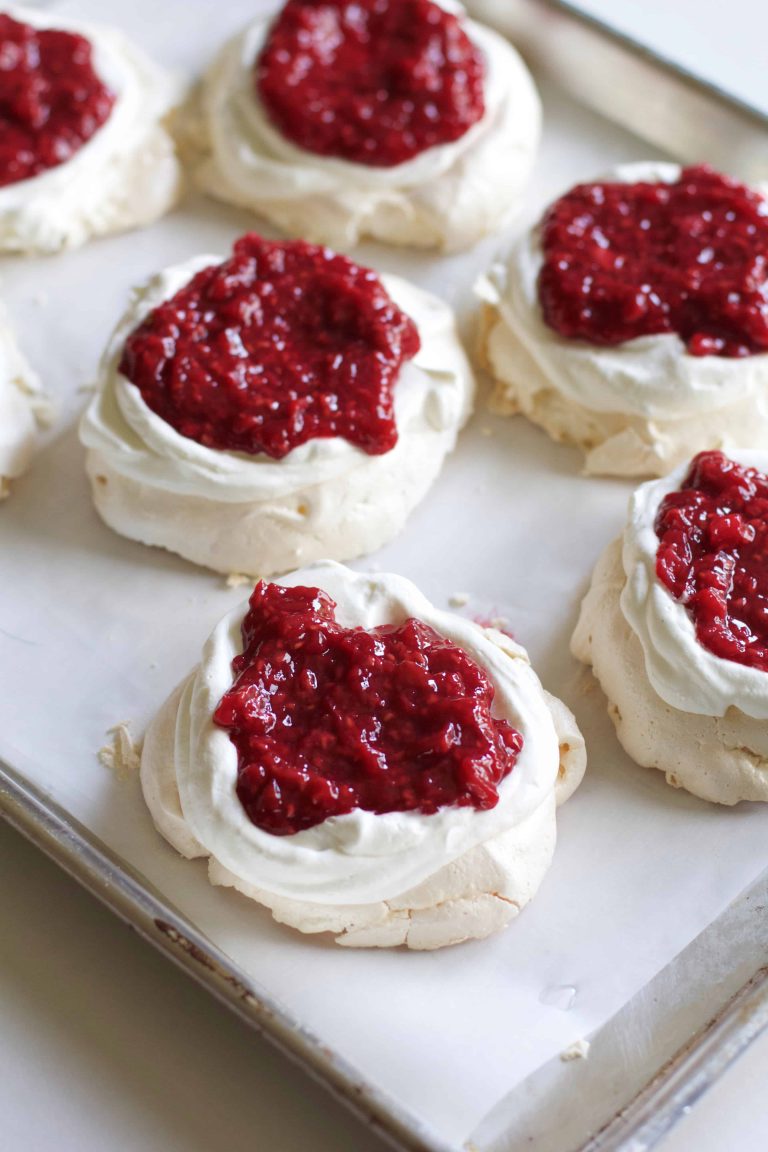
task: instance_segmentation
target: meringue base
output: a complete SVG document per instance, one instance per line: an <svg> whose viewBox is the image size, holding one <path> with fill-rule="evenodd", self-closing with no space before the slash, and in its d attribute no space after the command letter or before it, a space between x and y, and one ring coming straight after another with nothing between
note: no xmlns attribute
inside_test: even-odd
<svg viewBox="0 0 768 1152"><path fill-rule="evenodd" d="M179 704L187 683L186 679L170 696L151 723L144 740L141 763L141 786L156 828L181 855L189 859L207 856L210 883L232 888L269 909L274 919L305 934L332 933L337 944L347 947L407 947L414 950L431 950L485 937L506 926L534 895L552 861L556 840L556 805L567 799L582 779L585 765L584 744L570 711L558 700L546 694L560 742L561 764L557 785L543 803L517 826L465 853L420 884L397 897L368 904L326 905L283 898L244 882L212 857L192 834L183 815L174 768L174 748Z"/></svg>
<svg viewBox="0 0 768 1152"><path fill-rule="evenodd" d="M169 212L179 201L183 187L181 169L171 134L161 125L153 125L135 146L115 158L110 165L109 178L96 180L91 198L86 195L66 213L52 212L48 201L31 199L16 212L0 212L0 251L25 255L46 255L81 246L92 239L148 226Z"/></svg>
<svg viewBox="0 0 768 1152"><path fill-rule="evenodd" d="M621 612L620 597L626 580L622 560L622 540L612 542L598 561L589 591L582 604L579 621L570 643L574 657L590 665L608 700L608 710L623 748L637 764L662 770L671 786L682 788L707 801L729 805L743 801L768 801L768 731L764 721L756 720L732 707L721 717L688 713L671 707L653 690L646 673L642 646Z"/></svg>
<svg viewBox="0 0 768 1152"><path fill-rule="evenodd" d="M96 510L108 526L120 534L145 544L159 546L214 571L262 576L281 573L322 559L347 560L373 552L395 537L436 479L450 444L434 433L408 433L392 451L380 456L366 456L358 469L262 502L232 502L165 490L137 481L114 469L102 454L90 448L85 457Z"/></svg>
<svg viewBox="0 0 768 1152"><path fill-rule="evenodd" d="M555 793L520 825L459 857L420 885L395 898L364 905L340 906L311 904L278 897L244 883L211 858L209 862L209 880L214 884L232 887L267 907L275 920L305 933L331 932L337 944L347 947L405 947L415 950L433 950L473 939L482 939L505 927L535 894L552 860L556 842Z"/></svg>
<svg viewBox="0 0 768 1152"><path fill-rule="evenodd" d="M262 199L245 193L209 158L199 163L193 174L201 191L217 200L257 213L286 236L299 238L346 252L365 242L377 242L393 246L436 251L450 254L467 250L486 236L509 227L520 211L534 156L532 143L529 160L521 164L516 179L506 190L506 206L502 211L495 205L482 205L480 211L459 216L454 204L465 197L445 195L445 204L438 204L434 185L421 194L418 188L375 191L356 189L300 199ZM457 213L456 220L450 215L453 208Z"/></svg>
<svg viewBox="0 0 768 1152"><path fill-rule="evenodd" d="M585 452L584 474L626 477L663 476L700 450L724 448L744 437L742 429L749 430L749 443L768 443L768 424L749 398L726 408L683 417L651 420L632 413L602 412L588 408L557 390L543 372L530 352L511 330L498 310L486 303L481 322L480 358L482 366L494 377L495 387L489 402L492 410L501 415L522 414L549 434L555 441L575 444Z"/></svg>

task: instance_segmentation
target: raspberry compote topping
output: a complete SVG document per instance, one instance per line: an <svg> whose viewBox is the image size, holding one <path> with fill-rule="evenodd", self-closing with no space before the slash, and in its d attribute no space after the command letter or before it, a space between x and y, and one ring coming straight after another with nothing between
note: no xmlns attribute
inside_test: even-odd
<svg viewBox="0 0 768 1152"><path fill-rule="evenodd" d="M542 242L545 260L538 281L539 298L546 323L565 338L584 340L596 345L612 345L650 334L678 333L691 356L741 357L768 351L768 202L755 192L705 166L685 168L676 183L608 183L579 185L553 204L542 221Z"/></svg>
<svg viewBox="0 0 768 1152"><path fill-rule="evenodd" d="M213 721L227 729L238 754L237 794L251 822L271 834L288 835L359 808L376 813L417 810L428 815L449 804L489 810L498 803L498 785L513 768L524 740L506 721L491 717L494 689L485 672L458 647L415 618L371 630L344 628L335 622L336 603L319 588L290 588L262 582L256 584L242 628L244 650L233 662L235 681L218 704Z"/></svg>
<svg viewBox="0 0 768 1152"><path fill-rule="evenodd" d="M768 672L768 477L757 470L737 464L718 451L697 454L680 489L664 497L654 525L659 540L655 573L677 601L684 604L694 623L698 642L717 656Z"/></svg>
<svg viewBox="0 0 768 1152"><path fill-rule="evenodd" d="M119 371L137 386L148 406L181 434L211 448L280 457L313 438L341 436L371 455L386 453L397 443L393 390L402 364L417 354L421 343L414 322L396 307L375 273L329 250L301 242L270 242L250 233L236 242L231 259L200 271L186 286L154 310L126 340Z"/></svg>
<svg viewBox="0 0 768 1152"><path fill-rule="evenodd" d="M116 97L101 81L93 68L91 43L81 35L54 29L37 29L0 12L0 186L5 186L37 175L70 159L106 121Z"/></svg>
<svg viewBox="0 0 768 1152"><path fill-rule="evenodd" d="M455 16L430 0L288 0L273 25L255 67L255 87L269 118L285 137L308 151L370 166L389 167L408 161L429 148L457 140L484 115L484 61Z"/></svg>

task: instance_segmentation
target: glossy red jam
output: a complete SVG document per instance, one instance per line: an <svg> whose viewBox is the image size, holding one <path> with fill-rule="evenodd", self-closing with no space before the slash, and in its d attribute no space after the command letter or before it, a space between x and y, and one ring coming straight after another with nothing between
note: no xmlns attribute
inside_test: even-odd
<svg viewBox="0 0 768 1152"><path fill-rule="evenodd" d="M651 334L678 333L690 355L740 357L768 351L768 202L752 190L703 166L684 169L677 183L595 184L579 185L549 208L542 224L542 241L545 260L537 284L545 322L562 336L608 346Z"/></svg>
<svg viewBox="0 0 768 1152"><path fill-rule="evenodd" d="M457 646L420 621L409 618L403 625L346 629L335 622L335 602L318 588L289 588L260 582L254 589L242 628L244 652L233 661L235 681L214 712L214 722L227 729L238 754L237 794L252 823L274 835L288 835L359 808L376 813L417 810L428 815L449 804L487 810L497 805L499 784L513 768L523 744L522 736L505 721L491 717L494 689L485 672Z"/></svg>
<svg viewBox="0 0 768 1152"><path fill-rule="evenodd" d="M768 476L738 464L716 451L700 453L694 460L680 490L667 495L660 506L655 525L659 540L656 568L658 578L685 607L694 621L698 642L719 657L768 671Z"/></svg>
<svg viewBox="0 0 768 1152"><path fill-rule="evenodd" d="M126 341L119 370L138 387L147 405L181 434L211 448L280 457L313 438L341 436L371 455L389 451L397 441L393 391L401 366L419 351L419 335L413 322L395 306L375 273L327 249L298 242L270 242L250 233L237 241L231 258L198 273L187 285L153 311Z"/></svg>
<svg viewBox="0 0 768 1152"><path fill-rule="evenodd" d="M269 118L284 136L307 151L372 166L390 167L409 160L429 148L457 140L484 115L484 64L482 55L465 34L457 17L430 0L288 0L273 25L255 67L256 89Z"/></svg>
<svg viewBox="0 0 768 1152"><path fill-rule="evenodd" d="M89 140L110 115L115 98L93 69L91 45L83 36L54 29L38 29L17 21L5 13L0 13L0 187L35 176L68 160Z"/></svg>

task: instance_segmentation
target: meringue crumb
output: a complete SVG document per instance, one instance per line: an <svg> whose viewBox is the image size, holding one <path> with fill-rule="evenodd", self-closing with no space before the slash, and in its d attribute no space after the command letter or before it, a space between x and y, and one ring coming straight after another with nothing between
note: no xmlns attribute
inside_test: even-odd
<svg viewBox="0 0 768 1152"><path fill-rule="evenodd" d="M137 772L140 766L141 742L134 742L129 729L129 722L120 722L107 730L107 735L111 737L111 743L104 745L98 752L97 756L101 765L114 773L118 779L126 779Z"/></svg>
<svg viewBox="0 0 768 1152"><path fill-rule="evenodd" d="M462 592L456 592L449 596L448 602L451 607L464 607L469 601L470 597L468 593Z"/></svg>
<svg viewBox="0 0 768 1152"><path fill-rule="evenodd" d="M27 396L38 427L43 428L50 427L56 416L56 410L55 406L48 396L42 393L33 391L24 385L23 381L17 380L16 383Z"/></svg>
<svg viewBox="0 0 768 1152"><path fill-rule="evenodd" d="M86 383L79 385L75 392L78 394L93 394L97 391L97 386L95 382L91 383Z"/></svg>
<svg viewBox="0 0 768 1152"><path fill-rule="evenodd" d="M228 588L235 588L251 583L251 578L244 574L234 572L227 575L225 583Z"/></svg>
<svg viewBox="0 0 768 1152"><path fill-rule="evenodd" d="M498 615L490 617L483 615L477 615L473 617L474 622L483 628L488 629L493 629L503 634L516 643L517 643L513 633L509 628L509 621L507 617Z"/></svg>
<svg viewBox="0 0 768 1152"><path fill-rule="evenodd" d="M490 437L494 435L494 428L487 426L485 426L480 429L480 434L485 437Z"/></svg>
<svg viewBox="0 0 768 1152"><path fill-rule="evenodd" d="M590 670L589 679L585 678L581 684L579 684L577 691L579 696L584 697L595 693L597 687L597 683Z"/></svg>
<svg viewBox="0 0 768 1152"><path fill-rule="evenodd" d="M572 1044L562 1052L560 1054L560 1060L563 1062L569 1062L588 1058L590 1047L590 1042L584 1039L579 1039Z"/></svg>

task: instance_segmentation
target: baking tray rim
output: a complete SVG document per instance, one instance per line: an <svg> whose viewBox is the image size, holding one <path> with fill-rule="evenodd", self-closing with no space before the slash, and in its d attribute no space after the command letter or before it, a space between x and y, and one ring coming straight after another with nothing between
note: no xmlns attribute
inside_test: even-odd
<svg viewBox="0 0 768 1152"><path fill-rule="evenodd" d="M623 31L601 18L583 10L569 0L509 0L512 5L540 14L546 9L566 22L628 54L657 71L662 71L670 78L690 91L734 112L763 131L768 130L768 111L760 109L746 99L739 97L721 85L707 80L676 60L651 48L629 33ZM472 0L466 0L469 7L473 7Z"/></svg>

